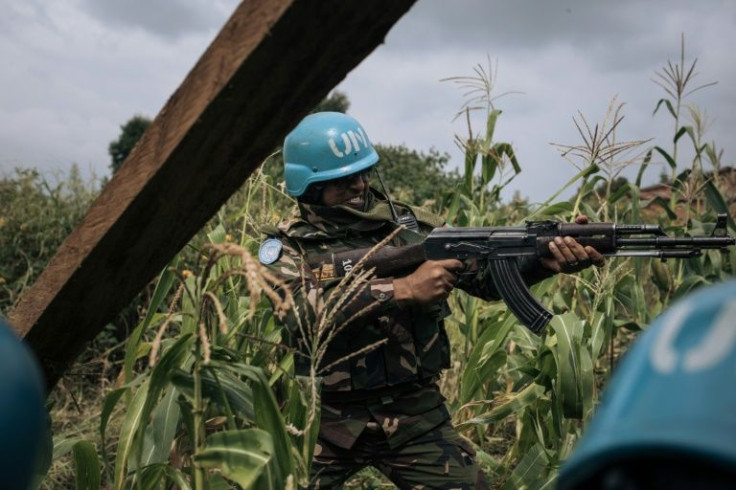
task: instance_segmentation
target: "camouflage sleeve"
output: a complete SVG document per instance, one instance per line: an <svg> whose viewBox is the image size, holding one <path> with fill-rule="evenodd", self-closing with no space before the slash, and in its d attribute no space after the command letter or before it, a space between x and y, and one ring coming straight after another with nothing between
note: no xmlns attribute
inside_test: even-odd
<svg viewBox="0 0 736 490"><path fill-rule="evenodd" d="M286 288L293 297L295 308L291 308L280 320L292 331L298 329L299 324L313 325L318 321L329 321L332 325L339 326L348 323L352 326L358 326L366 323L397 308L398 304L394 298L393 278L373 278L359 285L354 281L341 284L340 279L320 280L319 271L314 271L309 268L304 258L294 245L284 241L282 253L278 260L267 267L271 273L281 280L282 284L276 286L276 290L283 299L287 296Z"/></svg>

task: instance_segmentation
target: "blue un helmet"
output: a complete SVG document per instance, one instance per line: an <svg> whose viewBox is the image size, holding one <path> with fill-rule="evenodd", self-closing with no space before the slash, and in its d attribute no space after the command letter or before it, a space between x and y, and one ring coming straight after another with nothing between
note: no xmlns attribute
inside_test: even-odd
<svg viewBox="0 0 736 490"><path fill-rule="evenodd" d="M0 488L16 490L26 490L29 486L41 454L44 438L47 434L47 416L44 408L45 390L41 371L30 349L18 339L7 324L0 317L0 483Z"/></svg>
<svg viewBox="0 0 736 490"><path fill-rule="evenodd" d="M305 117L285 138L283 150L286 188L289 195L297 197L302 195L310 184L344 177L367 169L375 165L379 158L363 128L354 118L340 112L320 112Z"/></svg>
<svg viewBox="0 0 736 490"><path fill-rule="evenodd" d="M559 490L664 488L668 489L695 488L719 489L736 487L736 280L702 289L680 301L657 319L625 356L603 397L602 405L570 458L562 467L558 483Z"/></svg>

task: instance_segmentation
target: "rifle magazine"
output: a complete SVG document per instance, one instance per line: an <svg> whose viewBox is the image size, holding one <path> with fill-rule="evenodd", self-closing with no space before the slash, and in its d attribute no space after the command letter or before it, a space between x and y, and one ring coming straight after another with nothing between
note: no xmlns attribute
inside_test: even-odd
<svg viewBox="0 0 736 490"><path fill-rule="evenodd" d="M531 293L523 279L516 258L490 260L489 265L491 276L497 291L514 315L528 328L537 335L541 332L551 320L553 314L540 304Z"/></svg>

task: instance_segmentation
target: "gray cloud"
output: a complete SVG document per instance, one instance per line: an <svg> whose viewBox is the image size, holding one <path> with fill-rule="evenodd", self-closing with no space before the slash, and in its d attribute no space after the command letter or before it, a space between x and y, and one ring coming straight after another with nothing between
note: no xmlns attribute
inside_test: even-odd
<svg viewBox="0 0 736 490"><path fill-rule="evenodd" d="M690 46L701 52L701 38L709 31L719 29L718 25L734 25L734 7L728 2L693 2L689 0L654 1L624 0L613 2L601 0L573 0L555 1L520 0L514 1L458 0L449 2L440 0L420 0L398 24L387 40L394 49L410 51L415 54L452 49L483 50L490 53L504 52L506 56L520 56L556 45L568 45L583 51L592 60L597 61L596 69L605 71L646 66L665 59L686 23ZM610 56L618 52L622 56Z"/></svg>
<svg viewBox="0 0 736 490"><path fill-rule="evenodd" d="M698 4L684 0L643 2L632 0L613 2L577 0L536 2L530 1L420 0L389 34L387 42L350 75L342 86L353 101L353 115L369 120L364 124L374 138L421 147L431 145L450 153L456 166L463 159L451 135L467 133L463 122L450 122L463 100L459 90L438 81L445 77L473 74L472 68L490 58L499 65L496 93L513 90L524 92L498 100L496 106L504 111L497 128L496 139L513 142L521 159L523 171L510 187L506 197L516 190L535 199L544 199L575 174L550 143L576 144L580 139L572 120L582 115L593 124L601 122L612 99L625 104L619 139L655 138L654 143L670 148L672 122L663 112L652 118L655 102L666 94L651 81L668 60L679 62L680 35L685 33L688 62L695 56L699 58L697 84L718 80L720 84L691 96L688 102L706 109L715 120L707 137L726 146L726 163L733 162L736 148L728 134L736 127L734 82L736 72L728 51L736 41L735 4L728 2ZM479 131L484 121L475 118L474 127ZM656 166L652 178L659 174Z"/></svg>
<svg viewBox="0 0 736 490"><path fill-rule="evenodd" d="M453 137L467 132L463 120L452 120L463 102L462 92L452 84L438 81L448 77L473 74L473 67L490 59L498 63L497 92L522 91L495 102L503 112L495 138L515 144L524 170L509 188L535 200L546 199L575 173L549 142L573 144L579 141L572 119L579 111L593 123L601 121L613 96L625 104L620 139L656 138L656 144L670 147L672 123L663 112L652 118L652 111L662 92L650 79L668 60L679 61L680 33L686 34L688 58L698 57L699 83L718 81L716 86L692 95L689 101L705 109L713 122L707 137L725 148L726 164L735 162L736 142L731 141L736 123L736 64L732 61L736 35L736 3L727 0L704 2L685 0L622 0L615 2L596 0L420 0L391 30L384 43L340 84L352 102L351 113L360 119L374 141L450 152L454 166L463 161ZM237 4L238 0L119 1L61 0L52 2L0 0L0 56L6 68L0 71L0 173L16 165L63 169L74 161L104 176L108 165L107 144L119 134L119 126L137 112L153 117L180 83ZM473 119L477 132L483 121Z"/></svg>
<svg viewBox="0 0 736 490"><path fill-rule="evenodd" d="M204 32L221 24L225 15L232 9L232 2L204 0L81 0L81 7L90 15L106 26L125 29L140 29L153 35L175 39L190 33Z"/></svg>

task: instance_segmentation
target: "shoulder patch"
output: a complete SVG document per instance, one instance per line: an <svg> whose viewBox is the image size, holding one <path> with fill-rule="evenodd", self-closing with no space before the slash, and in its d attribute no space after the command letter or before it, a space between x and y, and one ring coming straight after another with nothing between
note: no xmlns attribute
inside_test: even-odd
<svg viewBox="0 0 736 490"><path fill-rule="evenodd" d="M281 254L283 246L281 240L274 238L269 238L264 241L259 248L258 257L260 262L265 265L271 264L277 261Z"/></svg>

